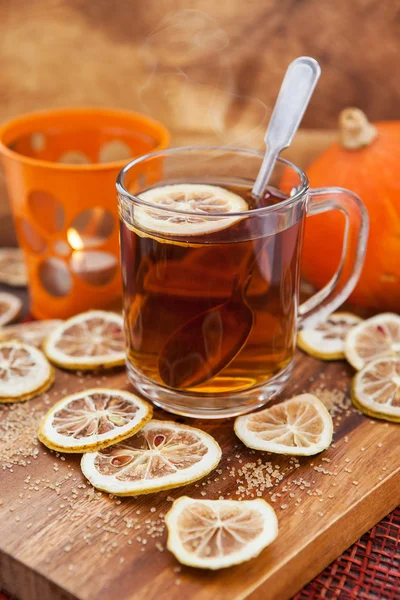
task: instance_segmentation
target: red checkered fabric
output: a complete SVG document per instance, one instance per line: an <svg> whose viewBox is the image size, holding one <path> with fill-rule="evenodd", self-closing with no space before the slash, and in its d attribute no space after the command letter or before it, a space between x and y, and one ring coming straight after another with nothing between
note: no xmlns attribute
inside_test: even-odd
<svg viewBox="0 0 400 600"><path fill-rule="evenodd" d="M374 527L350 548L296 595L292 600L400 600L400 507ZM0 593L0 600L9 600L6 595Z"/></svg>

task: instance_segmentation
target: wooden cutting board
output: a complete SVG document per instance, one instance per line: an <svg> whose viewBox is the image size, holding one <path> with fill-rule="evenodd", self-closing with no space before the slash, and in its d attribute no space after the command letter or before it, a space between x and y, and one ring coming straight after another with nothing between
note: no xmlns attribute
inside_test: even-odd
<svg viewBox="0 0 400 600"><path fill-rule="evenodd" d="M124 370L105 375L78 375L58 371L56 383L49 395L18 405L0 407L0 499L0 586L21 600L110 600L170 600L188 598L195 600L251 599L284 600L290 597L400 502L399 452L400 426L372 420L361 415L349 405L348 390L353 370L343 362L324 363L297 352L294 373L284 397L306 391L318 393L328 404L339 401L334 408L335 435L333 446L319 456L297 460L247 450L233 434L233 420L189 422L213 434L223 448L223 457L218 469L202 482L179 489L131 499L112 498L89 487L80 472L79 456L57 455L34 443L35 422L48 407L65 394L99 385L124 389L129 387ZM217 572L207 572L180 566L165 548L166 533L163 527L163 515L170 509L172 499L186 494L196 498L250 498L258 493L274 506L278 516L280 532L278 539L251 562ZM14 448L17 456L10 462L26 463L10 465L5 458ZM161 411L156 411L156 418L172 418Z"/></svg>

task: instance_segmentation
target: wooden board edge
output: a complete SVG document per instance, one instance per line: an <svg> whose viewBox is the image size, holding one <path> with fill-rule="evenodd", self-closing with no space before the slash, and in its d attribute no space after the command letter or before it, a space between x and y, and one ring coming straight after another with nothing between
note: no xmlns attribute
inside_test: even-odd
<svg viewBox="0 0 400 600"><path fill-rule="evenodd" d="M285 564L279 565L273 574L267 579L263 579L255 586L247 591L235 600L289 600L309 582L321 572L364 534L391 512L400 504L400 487L396 478L400 472L400 468L387 479L383 481L332 524L300 552L295 555ZM329 549L325 554L321 554L321 549L325 544ZM310 554L314 557L312 562L307 561ZM383 504L385 509L379 508ZM357 511L357 519L354 511Z"/></svg>
<svg viewBox="0 0 400 600"><path fill-rule="evenodd" d="M10 556L0 549L0 590L21 600L55 600L78 600L77 597L55 583L47 579L46 575L32 568L15 558Z"/></svg>

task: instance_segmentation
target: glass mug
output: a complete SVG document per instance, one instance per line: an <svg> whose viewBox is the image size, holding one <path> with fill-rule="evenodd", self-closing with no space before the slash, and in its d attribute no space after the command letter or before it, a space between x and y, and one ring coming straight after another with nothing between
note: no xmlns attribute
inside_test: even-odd
<svg viewBox="0 0 400 600"><path fill-rule="evenodd" d="M260 407L281 391L291 375L298 327L322 318L342 304L353 290L362 268L368 233L368 215L360 199L350 191L338 188L310 189L306 173L288 161L279 158L264 198L256 205L252 199L251 189L263 158L263 153L246 149L210 147L187 147L155 152L134 160L121 171L117 181L120 221L121 263L124 292L124 310L128 374L135 387L146 397L165 410L185 416L209 418L231 417ZM331 210L341 210L346 221L341 260L336 274L328 284L303 304L299 304L300 260L305 217ZM140 195L143 191L168 185L185 183L219 186L247 200L250 210L215 214L221 203L213 197L211 206L206 194L200 195L204 208L198 212L178 210L183 188L167 188L172 192L163 203L151 203Z"/></svg>

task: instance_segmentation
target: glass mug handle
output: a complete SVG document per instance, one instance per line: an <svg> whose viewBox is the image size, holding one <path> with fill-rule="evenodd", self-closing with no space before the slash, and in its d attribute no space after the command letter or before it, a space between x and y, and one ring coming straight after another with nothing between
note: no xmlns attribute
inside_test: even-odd
<svg viewBox="0 0 400 600"><path fill-rule="evenodd" d="M338 308L348 297L354 288L359 278L363 266L368 238L369 220L367 210L358 196L347 189L333 188L318 188L310 190L306 216L310 216L333 210L339 210L345 216L345 226L343 244L339 265L335 274L325 286L299 306L298 316L300 326L313 323L324 318Z"/></svg>

